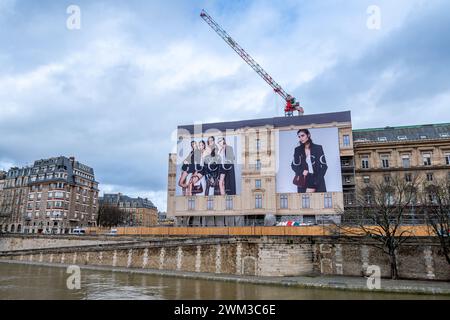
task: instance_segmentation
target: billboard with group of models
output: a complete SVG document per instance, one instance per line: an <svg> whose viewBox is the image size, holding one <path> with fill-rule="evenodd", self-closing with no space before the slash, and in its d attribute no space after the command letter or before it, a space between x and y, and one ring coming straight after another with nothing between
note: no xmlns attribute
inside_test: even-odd
<svg viewBox="0 0 450 320"><path fill-rule="evenodd" d="M179 141L177 153L178 154L177 175L177 195L191 196L196 195L210 196L215 195L233 195L240 194L241 163L240 158L240 137L236 135L228 136L217 136L211 135L211 136L189 140L183 139Z"/></svg>
<svg viewBox="0 0 450 320"><path fill-rule="evenodd" d="M337 127L325 128L303 129L280 131L276 133L276 193L285 193L342 192L342 187L338 132ZM182 139L178 142L177 151L177 183L176 196L189 196L200 195L204 196L225 195L236 195L241 193L241 174L242 170L241 147L241 136L236 135L208 135L203 138L187 139Z"/></svg>

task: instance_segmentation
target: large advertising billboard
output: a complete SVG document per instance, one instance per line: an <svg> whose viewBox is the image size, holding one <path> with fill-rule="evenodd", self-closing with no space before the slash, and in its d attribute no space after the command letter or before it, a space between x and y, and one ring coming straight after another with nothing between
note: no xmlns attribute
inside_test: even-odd
<svg viewBox="0 0 450 320"><path fill-rule="evenodd" d="M286 193L327 192L342 192L341 166L340 161L338 127L332 127L330 128L320 128L280 131L278 135L277 153L278 163L278 170L276 178L276 189L277 193Z"/></svg>
<svg viewBox="0 0 450 320"><path fill-rule="evenodd" d="M183 138L178 141L177 148L177 159L176 192L176 196L204 196L227 195L237 195L241 193L241 143L239 135L223 135L217 134L207 135L201 138Z"/></svg>

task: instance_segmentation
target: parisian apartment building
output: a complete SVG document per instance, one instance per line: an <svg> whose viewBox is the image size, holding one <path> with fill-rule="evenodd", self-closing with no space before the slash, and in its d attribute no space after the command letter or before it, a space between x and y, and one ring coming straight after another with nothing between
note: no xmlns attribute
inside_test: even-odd
<svg viewBox="0 0 450 320"><path fill-rule="evenodd" d="M95 179L94 169L77 161L72 157L59 156L53 158L37 160L32 166L10 168L6 173L0 175L0 230L6 232L29 233L42 233L65 234L69 233L75 228L92 227L96 226L98 206L98 183Z"/></svg>
<svg viewBox="0 0 450 320"><path fill-rule="evenodd" d="M100 205L112 206L121 209L125 214L125 218L121 226L150 227L158 225L158 208L147 198L142 198L138 197L136 198L130 197L121 193L112 193L108 194L104 194L99 200Z"/></svg>
<svg viewBox="0 0 450 320"><path fill-rule="evenodd" d="M356 186L356 190L361 193L367 192L369 197L370 190L367 188L374 183L384 182L388 183L392 178L402 179L406 182L416 181L418 186L421 190L416 190L426 194L427 188L431 188L436 184L445 183L450 180L450 123L436 124L353 130L355 158L355 163L349 161L348 165L355 168L355 180L349 178L342 183ZM351 194L344 198L346 205L351 205L354 201Z"/></svg>

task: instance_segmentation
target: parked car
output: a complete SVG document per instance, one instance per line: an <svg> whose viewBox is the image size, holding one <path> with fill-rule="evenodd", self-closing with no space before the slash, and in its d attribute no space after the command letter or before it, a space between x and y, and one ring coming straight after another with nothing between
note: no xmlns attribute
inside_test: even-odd
<svg viewBox="0 0 450 320"><path fill-rule="evenodd" d="M118 229L112 229L107 233L105 233L105 235L112 236L118 235L117 230Z"/></svg>
<svg viewBox="0 0 450 320"><path fill-rule="evenodd" d="M75 228L74 230L73 228L72 234L78 235L82 235L86 234L86 230L81 228Z"/></svg>

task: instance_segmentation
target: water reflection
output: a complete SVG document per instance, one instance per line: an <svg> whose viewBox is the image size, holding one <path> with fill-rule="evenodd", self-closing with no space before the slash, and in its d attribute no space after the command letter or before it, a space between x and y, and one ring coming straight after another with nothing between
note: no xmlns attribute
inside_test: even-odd
<svg viewBox="0 0 450 320"><path fill-rule="evenodd" d="M426 295L391 294L364 292L350 292L338 290L310 289L265 285L257 285L241 283L200 280L156 276L152 275L139 274L94 270L81 269L81 290L69 290L66 285L66 281L69 275L64 268L0 263L0 299L88 299L92 300L107 299L148 300L171 299L195 299L199 300L212 299L234 300L253 299L278 300L287 299L436 299L445 297Z"/></svg>

